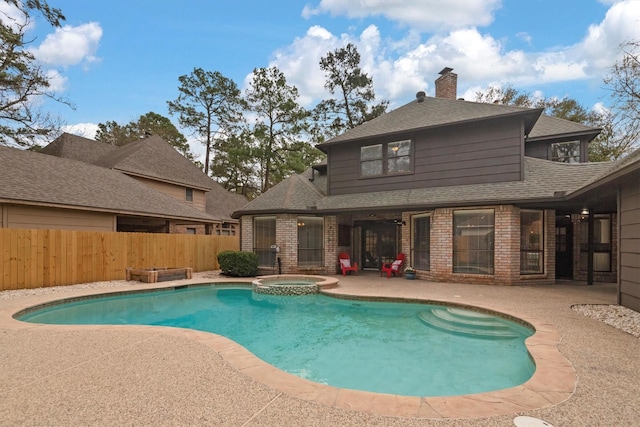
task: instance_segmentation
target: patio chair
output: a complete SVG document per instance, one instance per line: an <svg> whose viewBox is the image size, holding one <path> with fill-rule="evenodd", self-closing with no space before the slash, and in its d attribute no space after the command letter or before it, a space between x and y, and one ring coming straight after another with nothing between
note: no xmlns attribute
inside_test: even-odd
<svg viewBox="0 0 640 427"><path fill-rule="evenodd" d="M356 276L358 273L358 263L353 263L352 265L349 254L343 252L338 255L340 266L342 273L343 277L344 275L345 277L347 272L351 271L355 272Z"/></svg>
<svg viewBox="0 0 640 427"><path fill-rule="evenodd" d="M399 253L396 258L392 263L386 263L382 265L381 270L381 275L385 273L387 274L387 278L390 278L392 274L395 276L402 276L402 267L404 263L405 257L404 253Z"/></svg>

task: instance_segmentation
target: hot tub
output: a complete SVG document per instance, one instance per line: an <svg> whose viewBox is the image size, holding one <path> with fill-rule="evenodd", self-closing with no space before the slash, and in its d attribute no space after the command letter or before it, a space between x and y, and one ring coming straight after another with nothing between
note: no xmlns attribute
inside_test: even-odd
<svg viewBox="0 0 640 427"><path fill-rule="evenodd" d="M338 280L336 279L323 276L303 275L271 275L269 276L260 276L252 282L253 291L259 293L275 295L305 295L317 293L322 289L332 288L337 286Z"/></svg>

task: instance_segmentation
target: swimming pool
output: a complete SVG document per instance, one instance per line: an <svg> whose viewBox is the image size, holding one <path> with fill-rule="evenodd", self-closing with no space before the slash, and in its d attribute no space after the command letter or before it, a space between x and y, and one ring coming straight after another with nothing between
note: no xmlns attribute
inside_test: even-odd
<svg viewBox="0 0 640 427"><path fill-rule="evenodd" d="M213 332L234 340L267 362L285 371L313 381L344 388L410 396L444 396L476 393L513 387L528 380L536 369L524 345L524 339L532 334L532 330L507 319L496 318L497 325L490 325L485 314L441 305L337 299L323 295L283 296L258 294L245 287L213 286L194 286L185 288L84 299L30 311L19 316L20 320L38 323L67 324L139 324L174 326ZM447 325L453 325L454 332L446 332ZM464 323L472 323L465 330Z"/></svg>

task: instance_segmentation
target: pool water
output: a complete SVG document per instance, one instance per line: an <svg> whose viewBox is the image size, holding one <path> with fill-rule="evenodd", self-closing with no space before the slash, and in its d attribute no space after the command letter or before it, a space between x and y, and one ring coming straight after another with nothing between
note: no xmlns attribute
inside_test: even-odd
<svg viewBox="0 0 640 427"><path fill-rule="evenodd" d="M258 294L247 288L211 286L192 287L87 299L53 306L29 312L19 317L23 321L52 324L133 324L173 326L211 332L225 336L244 346L258 357L284 371L317 382L337 387L408 396L447 396L485 392L512 387L524 383L532 376L535 368L523 341L534 332L516 322L471 311L456 308L449 311L440 305L336 299L324 295L286 296ZM432 312L437 319L431 323Z"/></svg>

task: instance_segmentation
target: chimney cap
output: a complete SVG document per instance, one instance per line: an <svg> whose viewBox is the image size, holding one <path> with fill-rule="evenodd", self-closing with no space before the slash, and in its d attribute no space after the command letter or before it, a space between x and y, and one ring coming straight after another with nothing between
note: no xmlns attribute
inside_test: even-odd
<svg viewBox="0 0 640 427"><path fill-rule="evenodd" d="M445 67L437 74L444 75L449 73L454 70L453 69L449 67Z"/></svg>
<svg viewBox="0 0 640 427"><path fill-rule="evenodd" d="M416 98L418 103L419 103L423 102L426 96L426 94L424 91L420 91L416 93Z"/></svg>

